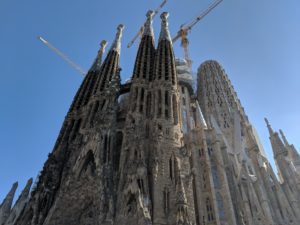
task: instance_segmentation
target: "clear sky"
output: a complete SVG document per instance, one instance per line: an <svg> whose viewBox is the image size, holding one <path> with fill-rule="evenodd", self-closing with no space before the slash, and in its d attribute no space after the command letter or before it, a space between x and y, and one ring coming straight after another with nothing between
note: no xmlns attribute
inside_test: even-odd
<svg viewBox="0 0 300 225"><path fill-rule="evenodd" d="M137 43L130 49L125 48L144 21L147 10L156 8L163 0L63 0L42 1L38 0L19 1L15 0L0 0L0 118L0 203L14 182L19 180L19 191L23 188L28 178L37 176L54 144L67 111L83 77L35 38L40 34L65 53L87 71L97 54L100 41L104 39L111 43L115 35L117 25L122 22L126 27L124 31L121 57L122 81L131 76L137 48ZM260 137L270 159L273 163L271 148L263 118L267 116L275 129L283 129L288 139L300 151L300 61L300 0L284 0L225 0L194 28L190 34L190 51L194 72L204 60L215 59L221 63L231 80L252 123L257 129ZM172 36L176 33L181 24L193 18L210 4L210 0L169 0L163 11L170 12L169 22ZM156 38L159 32L160 21L158 16L154 22ZM175 43L175 52L177 57L183 57L182 49Z"/></svg>

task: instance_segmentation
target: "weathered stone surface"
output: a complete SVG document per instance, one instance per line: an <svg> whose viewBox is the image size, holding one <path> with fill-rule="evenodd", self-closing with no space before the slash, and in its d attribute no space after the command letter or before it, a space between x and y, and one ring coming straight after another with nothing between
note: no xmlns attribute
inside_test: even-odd
<svg viewBox="0 0 300 225"><path fill-rule="evenodd" d="M175 58L168 28L167 13L161 14L162 26L157 48L155 48L152 24L153 13L149 12L139 47L131 81L121 87L120 78L120 48L123 26L119 25L116 37L103 63L99 54L77 93L64 122L53 151L49 156L28 201L31 180L12 210L11 206L16 186L15 184L0 208L0 225L151 225L283 225L299 225L300 157L294 146L290 145L281 131L283 142L268 124L272 146L280 174L280 182L276 177L265 155L256 133L249 120L228 78L220 64L212 60L204 62L199 68L198 73L197 91L194 93L191 74L187 62Z"/></svg>

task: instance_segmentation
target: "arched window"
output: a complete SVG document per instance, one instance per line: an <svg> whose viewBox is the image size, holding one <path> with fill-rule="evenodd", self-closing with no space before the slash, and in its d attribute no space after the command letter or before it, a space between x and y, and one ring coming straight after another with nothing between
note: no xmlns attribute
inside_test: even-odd
<svg viewBox="0 0 300 225"><path fill-rule="evenodd" d="M207 197L206 200L206 206L207 214L208 222L214 221L214 215L212 205L209 197Z"/></svg>

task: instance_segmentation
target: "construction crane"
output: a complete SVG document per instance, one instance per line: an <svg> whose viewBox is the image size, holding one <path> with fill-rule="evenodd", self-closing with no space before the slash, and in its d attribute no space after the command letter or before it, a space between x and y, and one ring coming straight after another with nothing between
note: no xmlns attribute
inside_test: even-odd
<svg viewBox="0 0 300 225"><path fill-rule="evenodd" d="M224 0L215 0L210 6L194 19L190 22L191 23L181 25L181 26L176 36L172 38L172 42L174 43L175 42L180 38L181 38L181 47L183 47L184 53L184 57L190 69L191 67L192 61L190 58L188 47L189 43L187 36L188 34L197 23L202 19L219 4Z"/></svg>
<svg viewBox="0 0 300 225"><path fill-rule="evenodd" d="M127 48L130 48L138 38L139 37L141 37L144 31L145 23L140 27L140 28L136 35L134 37L131 41L131 42L128 43ZM164 0L154 12L153 16L154 18L163 7L167 2L169 0Z"/></svg>

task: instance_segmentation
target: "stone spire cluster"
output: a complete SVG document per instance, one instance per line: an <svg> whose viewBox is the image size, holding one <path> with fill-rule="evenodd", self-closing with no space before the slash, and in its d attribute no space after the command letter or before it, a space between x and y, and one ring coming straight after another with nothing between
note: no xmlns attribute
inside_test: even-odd
<svg viewBox="0 0 300 225"><path fill-rule="evenodd" d="M30 194L31 178L12 209L12 205L17 183L15 183L0 207L0 225L136 225L300 225L300 157L294 146L289 143L281 130L281 136L271 128L270 123L266 120L272 146L279 174L279 180L270 165L256 132L249 120L226 73L218 62L211 60L202 63L198 70L198 80L196 90L192 82L192 76L187 62L175 58L172 42L168 26L168 12L161 13L161 28L158 42L156 47L152 25L153 11L149 11L137 53L131 80L122 85L121 80L120 55L123 25L118 26L115 38L103 62L102 56L106 42L103 42L94 63L84 79L74 98L61 129L53 150L50 154Z"/></svg>
<svg viewBox="0 0 300 225"><path fill-rule="evenodd" d="M25 207L29 198L30 189L33 181L31 177L27 182L27 183L25 187L21 193L18 199L15 203L13 207L12 208L14 196L18 186L18 182L14 183L10 191L0 206L0 224L11 225L15 224L15 223L17 219L20 215Z"/></svg>

